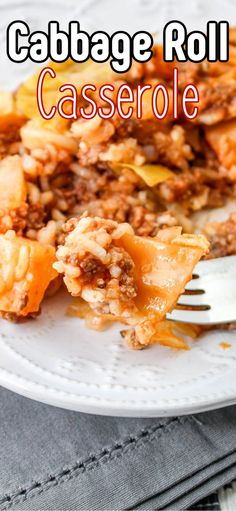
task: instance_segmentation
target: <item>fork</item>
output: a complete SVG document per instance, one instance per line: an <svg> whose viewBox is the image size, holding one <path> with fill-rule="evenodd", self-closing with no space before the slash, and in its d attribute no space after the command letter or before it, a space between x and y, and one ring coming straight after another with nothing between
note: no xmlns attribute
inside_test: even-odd
<svg viewBox="0 0 236 511"><path fill-rule="evenodd" d="M175 321L205 325L211 325L236 321L236 256L228 256L199 262L195 269L192 279L187 285L184 292L180 297L174 309L171 313L167 314L167 318Z"/></svg>

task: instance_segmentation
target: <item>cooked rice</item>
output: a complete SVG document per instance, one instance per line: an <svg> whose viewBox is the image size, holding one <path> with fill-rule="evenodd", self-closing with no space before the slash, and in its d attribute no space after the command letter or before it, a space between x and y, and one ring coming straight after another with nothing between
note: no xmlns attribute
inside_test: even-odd
<svg viewBox="0 0 236 511"><path fill-rule="evenodd" d="M66 238L64 245L58 246L57 255L58 262L54 263L54 268L60 273L64 274L64 281L70 293L74 296L80 296L89 303L94 312L98 314L111 314L117 317L129 317L137 311L132 299L137 295L134 277L134 263L125 250L115 245L115 241L125 234L134 232L129 224L118 224L112 220L105 220L98 217L84 217L80 219L71 219L65 225Z"/></svg>
<svg viewBox="0 0 236 511"><path fill-rule="evenodd" d="M84 299L91 301L96 325L100 322L95 313L109 315L114 310L117 316L125 315L133 306L132 298L135 294L132 263L120 249L113 247L113 242L119 231L113 222L125 223L127 229L131 229L139 236L156 236L163 228L181 225L186 233L193 232L192 212L224 205L229 198L236 199L236 170L235 128L236 124L235 49L235 31L231 31L231 60L227 63L175 63L179 69L180 91L189 82L196 82L200 93L200 114L194 122L186 122L182 115L174 123L168 118L164 123L152 118L122 120L116 116L112 119L102 120L97 116L91 120L80 119L72 123L68 121L63 129L57 129L55 124L48 129L45 122L34 119L29 120L17 110L14 97L11 93L0 93L0 159L13 155L19 155L27 188L27 196L18 207L2 207L0 211L0 234L13 229L17 236L21 236L58 247L57 271L65 273L66 281L74 295L81 293ZM145 65L134 63L129 72L120 77L116 84L125 82L134 86L161 78L167 87L171 87L173 64L161 62L161 48L155 48L153 59ZM205 226L204 231L211 243L209 258L236 254L236 216L232 215L224 223L212 223ZM153 164L164 165L173 172L173 177L151 188L132 170L124 166L131 163L136 165ZM83 223L85 231L79 234L85 250L78 253L73 245L73 230L78 223L78 218L85 212L95 220L89 221L84 217ZM218 122L227 133L218 144ZM133 333L129 333L129 344L139 347Z"/></svg>

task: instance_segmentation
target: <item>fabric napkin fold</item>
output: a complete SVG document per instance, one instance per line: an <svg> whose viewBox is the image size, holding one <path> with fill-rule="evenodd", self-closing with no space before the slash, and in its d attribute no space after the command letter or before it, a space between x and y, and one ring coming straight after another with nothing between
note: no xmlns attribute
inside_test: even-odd
<svg viewBox="0 0 236 511"><path fill-rule="evenodd" d="M216 411L191 416L163 419L132 419L96 416L63 410L32 401L0 388L0 510L30 511L119 510L138 509L142 510L171 509L179 510L186 509L202 498L216 490L236 477L236 407L230 407Z"/></svg>

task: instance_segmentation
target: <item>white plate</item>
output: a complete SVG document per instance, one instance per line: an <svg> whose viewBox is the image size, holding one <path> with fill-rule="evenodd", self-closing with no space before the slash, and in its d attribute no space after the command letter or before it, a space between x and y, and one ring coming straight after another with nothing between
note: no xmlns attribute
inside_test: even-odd
<svg viewBox="0 0 236 511"><path fill-rule="evenodd" d="M16 392L40 401L65 408L87 412L126 416L154 416L184 414L220 407L236 402L236 332L212 332L193 342L191 351L181 352L158 346L142 351L131 351L122 345L118 326L100 334L86 329L82 321L65 316L67 298L57 296L44 304L42 315L35 321L20 325L11 324L4 321L0 321L0 384ZM154 32L163 28L164 24L172 19L180 19L187 23L189 29L204 29L209 19L227 19L233 23L235 18L235 0L225 0L222 16L222 1L191 0L187 5L186 0L136 0L113 2L109 0L62 0L1 0L0 56L1 68L0 87L12 88L29 74L34 66L28 62L21 64L10 63L5 54L5 32L7 24L16 19L22 19L29 23L32 30L44 29L49 19L56 19L65 23L66 19L81 21L81 29L104 30L113 31L121 29L132 31L144 29ZM219 346L222 341L233 345L230 349L224 350Z"/></svg>
<svg viewBox="0 0 236 511"><path fill-rule="evenodd" d="M0 384L14 391L37 400L54 405L80 411L110 415L131 416L167 416L197 412L227 405L236 401L236 332L212 332L191 343L193 348L189 351L179 351L157 346L141 351L128 350L123 344L118 327L99 333L87 329L81 320L69 317L65 314L69 299L63 293L46 301L41 315L38 320L17 325L1 320L0 333ZM222 349L220 342L232 343L232 348Z"/></svg>

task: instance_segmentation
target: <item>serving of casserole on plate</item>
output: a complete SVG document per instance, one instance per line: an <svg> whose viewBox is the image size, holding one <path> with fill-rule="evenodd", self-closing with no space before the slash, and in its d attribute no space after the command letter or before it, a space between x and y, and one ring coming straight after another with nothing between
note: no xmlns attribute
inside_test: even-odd
<svg viewBox="0 0 236 511"><path fill-rule="evenodd" d="M150 83L153 87L161 81L171 91L173 67L178 67L180 92L188 82L198 86L200 98L198 117L190 123L180 111L178 119L173 123L171 103L166 119L160 121L154 117L146 94L143 101L143 118L121 119L117 114L109 119L93 118L70 121L57 115L47 122L39 116L35 94L38 72L22 84L14 94L6 92L0 94L0 284L1 344L0 381L8 387L40 400L74 409L129 415L147 415L181 413L218 406L235 401L236 393L232 386L232 374L235 370L234 324L210 333L193 325L178 324L165 318L175 305L199 260L236 254L236 210L222 221L203 221L205 211L234 209L236 188L236 30L230 30L230 61L225 63L163 63L161 47L155 47L153 58L146 64L134 63L129 71L123 75L112 72L109 64L76 63L50 64L56 71L56 78L45 80L44 102L48 109L58 100L60 84L70 83L79 88L85 83L112 83L115 87L114 95L122 83L130 84L135 92L137 84ZM173 390L177 384L181 388L174 397Z"/></svg>

